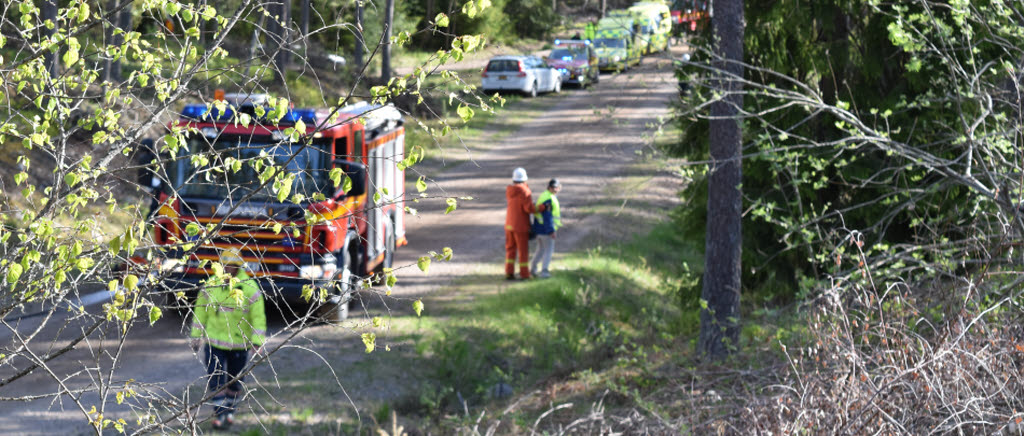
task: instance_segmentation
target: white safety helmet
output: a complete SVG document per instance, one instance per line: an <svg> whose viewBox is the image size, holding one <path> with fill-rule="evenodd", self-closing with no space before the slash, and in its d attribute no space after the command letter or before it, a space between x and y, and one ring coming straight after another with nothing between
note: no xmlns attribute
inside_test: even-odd
<svg viewBox="0 0 1024 436"><path fill-rule="evenodd" d="M528 180L528 177L525 169L521 167L514 169L512 178L513 182L524 182Z"/></svg>

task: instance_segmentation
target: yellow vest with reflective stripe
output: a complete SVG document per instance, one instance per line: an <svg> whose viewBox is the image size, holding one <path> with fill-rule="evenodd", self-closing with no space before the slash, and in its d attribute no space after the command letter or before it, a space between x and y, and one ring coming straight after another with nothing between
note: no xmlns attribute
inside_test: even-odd
<svg viewBox="0 0 1024 436"><path fill-rule="evenodd" d="M266 320L262 293L256 282L241 268L232 281L234 285L229 288L221 278L212 277L209 284L201 289L195 303L191 332L193 338L205 338L211 346L228 350L240 350L262 345L266 339Z"/></svg>

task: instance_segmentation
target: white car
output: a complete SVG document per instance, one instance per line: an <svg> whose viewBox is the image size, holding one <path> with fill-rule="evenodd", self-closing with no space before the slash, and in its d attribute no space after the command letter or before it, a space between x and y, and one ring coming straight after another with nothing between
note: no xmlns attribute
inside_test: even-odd
<svg viewBox="0 0 1024 436"><path fill-rule="evenodd" d="M547 65L539 58L535 56L498 56L491 59L482 73L482 82L481 89L488 94L498 91L514 91L521 92L531 97L535 97L539 92L552 92L557 93L561 91L562 75L558 70Z"/></svg>

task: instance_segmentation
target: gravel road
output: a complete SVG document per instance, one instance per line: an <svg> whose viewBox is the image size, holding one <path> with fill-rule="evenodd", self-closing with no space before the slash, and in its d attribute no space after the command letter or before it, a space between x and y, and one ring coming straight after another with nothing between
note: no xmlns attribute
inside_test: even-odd
<svg viewBox="0 0 1024 436"><path fill-rule="evenodd" d="M409 301L430 295L456 278L469 274L503 275L504 190L516 166L527 168L534 193L541 192L550 177L558 177L565 187L560 195L565 229L559 232L557 251L564 252L593 245L602 239L614 240L617 234L628 234L628 229L610 228L598 214L588 214L586 210L613 197L622 199L648 197L648 201L666 201L665 212L675 205L679 181L666 173L647 175L655 180L652 189L622 197L624 173L646 147L645 139L659 119L668 115L668 102L676 96L676 84L668 58L645 58L643 65L624 74L602 75L600 84L584 90L565 89L562 96L541 96L546 106L543 115L528 122L520 130L484 147L487 150L462 157L464 151L450 151L449 162L460 162L437 172L428 194L474 198L472 201L460 201L457 211L444 216L442 202L424 201L416 205L420 216L407 218L409 245L398 251L396 265L415 265L416 259L428 251L453 247L455 257L449 262L435 262L427 275L413 267L398 269L399 286L395 290L397 300L386 300L389 310L409 311ZM181 317L168 316L151 326L139 322L123 343L101 340L98 333L91 336L94 340L57 359L52 372L41 371L0 388L0 398L52 393L59 382L70 392L100 377L122 386L129 379L146 384L151 390L180 397L201 392L204 368L183 338ZM83 434L92 432L83 424L83 411L65 396L60 398L46 397L34 401L0 401L0 434ZM318 326L305 331L294 341L298 348L283 349L270 366L259 368L255 376L265 379L279 371L300 371L303 367L321 364L307 356L332 355L319 352L329 348L350 352L332 353L351 360L370 359L352 328ZM134 427L135 419L129 409L145 406L140 397L130 398L120 406L114 399L115 392L89 393L81 395L86 409L106 403L105 417L124 418ZM377 380L371 386L349 379L343 384L348 395L386 399L395 390ZM41 333L42 337L65 337L67 332L80 331L85 324L85 319L67 319L51 324L64 325L64 336L51 327ZM286 323L279 318L272 319L271 331L288 335ZM17 343L17 335L0 327L0 343ZM24 335L39 318L22 320L17 332ZM367 310L374 314L387 313L382 302L367 304ZM109 371L112 356L119 355L115 372ZM67 344L60 338L54 342L54 350ZM10 376L10 370L0 371L0 380ZM361 308L353 315L362 316Z"/></svg>

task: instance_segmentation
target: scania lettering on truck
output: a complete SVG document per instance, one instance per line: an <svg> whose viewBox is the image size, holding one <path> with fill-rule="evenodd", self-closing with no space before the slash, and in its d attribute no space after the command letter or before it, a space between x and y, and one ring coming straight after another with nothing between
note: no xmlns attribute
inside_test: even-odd
<svg viewBox="0 0 1024 436"><path fill-rule="evenodd" d="M398 164L404 160L404 130L402 116L394 107L359 103L332 111L325 109L289 109L277 123L261 118L271 112L266 95L226 94L220 104L189 104L169 127L186 130L186 140L159 173L164 180L159 194L160 206L154 218L153 237L163 254L160 262L170 288L194 293L214 271L213 265L224 250L240 250L250 275L256 278L266 298L283 308L316 307L322 316L335 321L347 318L349 301L361 278L392 265L395 248L406 244L404 221L404 169ZM281 169L280 177L268 177L267 168ZM316 296L326 294L323 304L316 304Z"/></svg>

